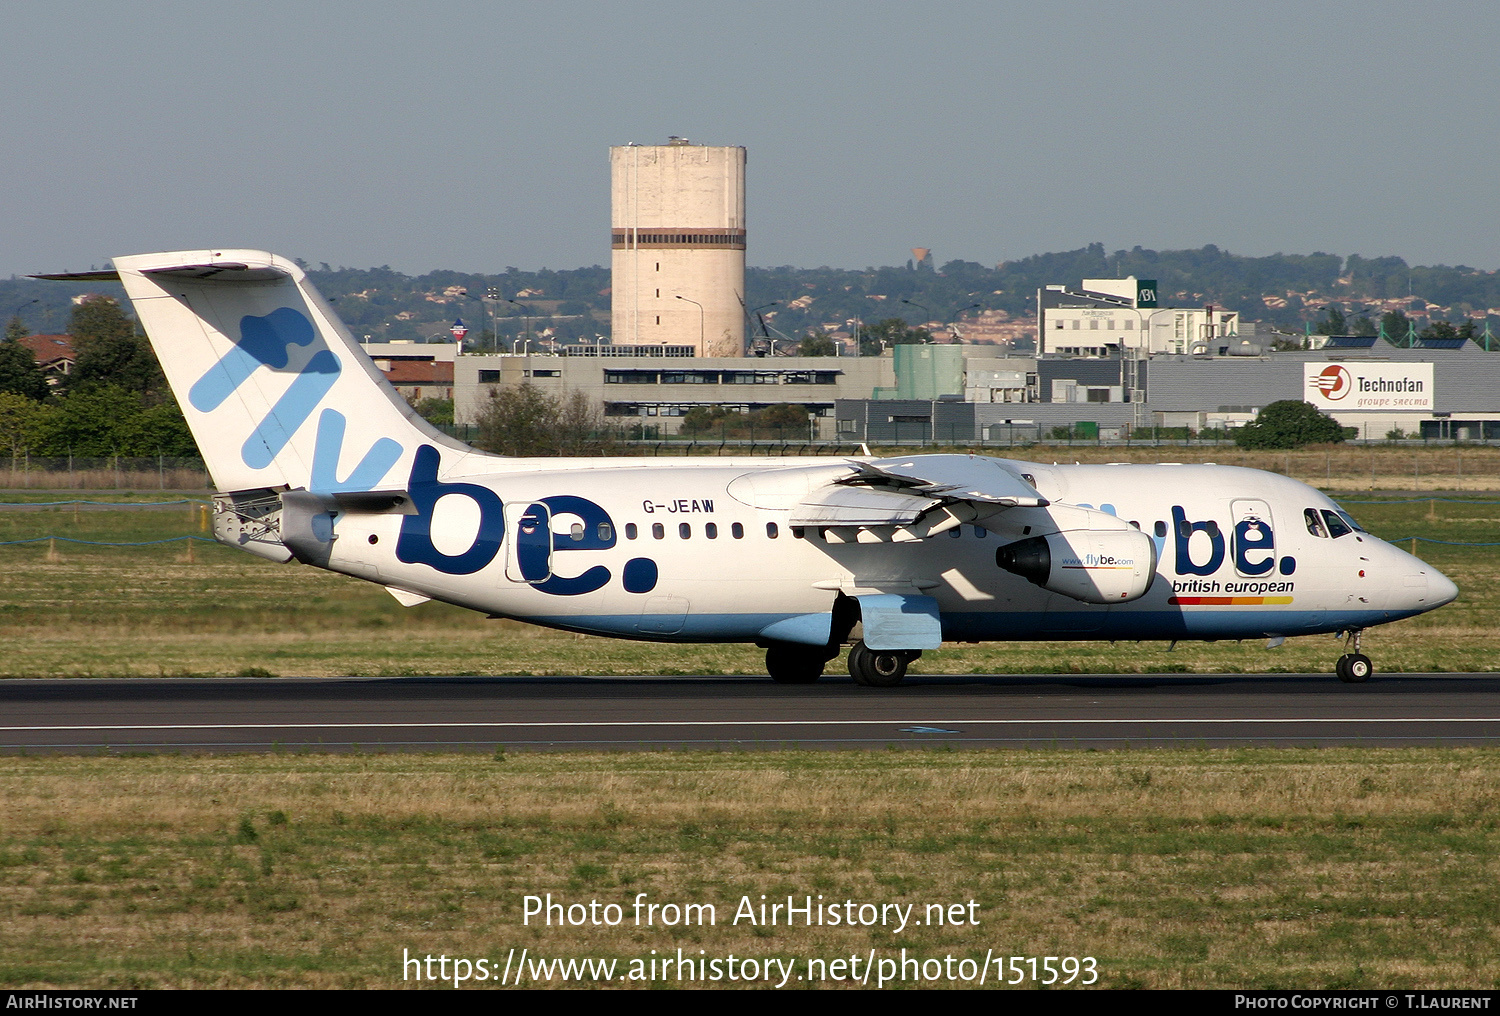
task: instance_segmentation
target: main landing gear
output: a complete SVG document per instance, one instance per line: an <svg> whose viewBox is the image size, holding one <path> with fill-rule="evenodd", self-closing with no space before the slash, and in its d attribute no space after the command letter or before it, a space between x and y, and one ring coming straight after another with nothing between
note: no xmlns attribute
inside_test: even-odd
<svg viewBox="0 0 1500 1016"><path fill-rule="evenodd" d="M813 684L823 675L826 664L838 655L839 647L817 647L786 643L775 643L768 647L766 653L766 670L774 682L782 684ZM893 687L903 681L910 663L921 656L921 651L870 650L861 640L850 649L848 660L849 672L857 684L867 687Z"/></svg>
<svg viewBox="0 0 1500 1016"><path fill-rule="evenodd" d="M921 652L912 650L870 650L863 641L859 641L851 648L848 658L849 672L857 684L868 687L894 687L902 681L910 663L921 656Z"/></svg>
<svg viewBox="0 0 1500 1016"><path fill-rule="evenodd" d="M1344 683L1362 683L1368 680L1373 672L1372 660L1360 653L1361 630L1355 629L1348 632L1349 645L1352 651L1339 657L1335 671L1338 678Z"/></svg>
<svg viewBox="0 0 1500 1016"><path fill-rule="evenodd" d="M773 681L784 684L810 684L816 682L823 673L827 662L837 656L837 647L830 651L824 647L816 647L786 643L775 643L768 648L766 654L766 669Z"/></svg>

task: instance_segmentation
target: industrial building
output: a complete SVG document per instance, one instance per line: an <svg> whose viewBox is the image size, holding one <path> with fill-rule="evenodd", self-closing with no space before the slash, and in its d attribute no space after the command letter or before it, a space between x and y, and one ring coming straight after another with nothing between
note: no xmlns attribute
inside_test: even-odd
<svg viewBox="0 0 1500 1016"><path fill-rule="evenodd" d="M628 145L611 148L612 338L619 345L691 345L699 356L734 357L745 354L745 186L746 150L742 147L703 147L674 136L667 145Z"/></svg>
<svg viewBox="0 0 1500 1016"><path fill-rule="evenodd" d="M1084 279L1077 290L1063 285L1048 285L1037 293L1037 352L1041 355L1105 356L1128 350L1144 356L1165 353L1186 354L1211 352L1242 334L1238 313L1216 307L1180 308L1159 306L1156 281L1128 277L1124 279Z"/></svg>
<svg viewBox="0 0 1500 1016"><path fill-rule="evenodd" d="M994 403L969 399L970 387L953 385L931 397L838 402L835 411L837 432L843 440L873 442L931 440L956 443L1028 441L1046 437L1059 427L1088 438L1119 440L1148 427L1185 427L1194 431L1239 426L1272 402L1297 398L1310 402L1356 432L1358 440L1385 440L1390 433L1434 439L1500 440L1500 356L1469 343L1453 348L1396 348L1380 340L1368 346L1239 355L1160 355L1137 364L1141 399L1128 401L1120 379L1131 359L1044 357L1036 361L1021 402ZM966 358L965 373L990 369L986 361Z"/></svg>
<svg viewBox="0 0 1500 1016"><path fill-rule="evenodd" d="M642 425L658 436L677 434L682 418L693 407L721 407L745 413L781 404L801 405L813 417L812 428L818 439L833 439L834 406L839 399L871 399L881 388L896 388L892 357L784 357L764 358L683 356L689 349L636 347L624 356L522 354L463 355L455 363L455 421L460 424L476 424L491 393L527 383L559 398L579 391L602 409L607 423L629 430Z"/></svg>

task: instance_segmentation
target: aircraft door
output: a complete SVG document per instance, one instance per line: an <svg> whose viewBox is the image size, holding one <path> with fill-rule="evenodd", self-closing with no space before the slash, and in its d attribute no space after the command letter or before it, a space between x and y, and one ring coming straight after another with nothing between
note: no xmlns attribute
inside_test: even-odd
<svg viewBox="0 0 1500 1016"><path fill-rule="evenodd" d="M1267 576L1272 572L1276 562L1276 544L1271 512L1268 504L1262 500L1238 499L1231 502L1231 512L1233 520L1233 559L1236 572L1245 577Z"/></svg>
<svg viewBox="0 0 1500 1016"><path fill-rule="evenodd" d="M553 545L550 510L544 503L514 502L505 505L506 530L506 576L510 581L533 584L544 582L552 576L551 561Z"/></svg>

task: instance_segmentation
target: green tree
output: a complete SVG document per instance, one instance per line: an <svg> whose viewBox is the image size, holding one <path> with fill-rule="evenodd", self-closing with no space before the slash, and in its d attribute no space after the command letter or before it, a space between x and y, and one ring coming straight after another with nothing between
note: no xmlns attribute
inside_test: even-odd
<svg viewBox="0 0 1500 1016"><path fill-rule="evenodd" d="M44 422L50 408L22 395L11 392L0 392L0 454L8 454L13 458L33 447L40 445Z"/></svg>
<svg viewBox="0 0 1500 1016"><path fill-rule="evenodd" d="M4 339L0 341L0 392L10 392L34 400L44 399L49 392L44 374L33 353L20 342L28 333L18 314L7 325Z"/></svg>
<svg viewBox="0 0 1500 1016"><path fill-rule="evenodd" d="M426 398L416 402L413 406L417 413L430 423L436 426L452 426L454 422L454 399Z"/></svg>
<svg viewBox="0 0 1500 1016"><path fill-rule="evenodd" d="M1460 337L1458 329L1450 322L1443 320L1429 322L1418 334L1421 339L1456 339Z"/></svg>
<svg viewBox="0 0 1500 1016"><path fill-rule="evenodd" d="M1330 305L1324 309L1324 316L1313 324L1313 333L1321 335L1346 335L1347 319L1338 306Z"/></svg>
<svg viewBox="0 0 1500 1016"><path fill-rule="evenodd" d="M502 455L523 456L548 456L601 454L613 444L612 436L604 429L601 409L583 393L575 391L560 399L540 390L529 382L495 392L480 414L477 423L479 434L476 445Z"/></svg>
<svg viewBox="0 0 1500 1016"><path fill-rule="evenodd" d="M1399 347L1405 347L1410 345L1410 332L1411 324L1405 313L1401 311L1390 311L1381 316L1380 333L1388 342Z"/></svg>
<svg viewBox="0 0 1500 1016"><path fill-rule="evenodd" d="M725 429L732 429L730 421L741 415L719 406L694 406L685 413L682 419L682 430L687 433L696 434ZM732 427L738 427L737 422Z"/></svg>
<svg viewBox="0 0 1500 1016"><path fill-rule="evenodd" d="M821 331L803 337L799 347L799 354L803 356L831 356L835 354L835 340L825 332Z"/></svg>
<svg viewBox="0 0 1500 1016"><path fill-rule="evenodd" d="M1378 336L1378 325L1367 315L1360 315L1350 326L1350 334L1357 336Z"/></svg>
<svg viewBox="0 0 1500 1016"><path fill-rule="evenodd" d="M1262 409L1257 418L1234 431L1235 443L1243 448L1262 449L1290 449L1318 443L1342 443L1345 438L1344 429L1337 421L1318 410L1315 406L1300 400L1285 400L1272 403Z"/></svg>
<svg viewBox="0 0 1500 1016"><path fill-rule="evenodd" d="M98 295L89 297L74 308L70 328L77 357L67 383L70 388L81 388L99 384L112 385L159 400L168 397L164 377L148 341L136 332L133 321L114 299Z"/></svg>
<svg viewBox="0 0 1500 1016"><path fill-rule="evenodd" d="M884 348L901 344L915 344L930 343L932 339L930 332L923 328L910 327L903 318L893 317L866 326L861 333L861 355L879 355Z"/></svg>

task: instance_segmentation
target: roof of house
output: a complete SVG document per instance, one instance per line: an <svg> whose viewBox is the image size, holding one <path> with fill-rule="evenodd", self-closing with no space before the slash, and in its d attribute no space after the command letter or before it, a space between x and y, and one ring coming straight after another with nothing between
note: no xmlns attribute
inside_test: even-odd
<svg viewBox="0 0 1500 1016"><path fill-rule="evenodd" d="M64 334L34 334L19 338L21 344L30 349L39 364L46 365L61 359L76 360L76 353L72 345L71 336Z"/></svg>
<svg viewBox="0 0 1500 1016"><path fill-rule="evenodd" d="M391 383L395 385L451 385L454 381L454 364L450 361L426 361L392 360L389 369L384 372Z"/></svg>

